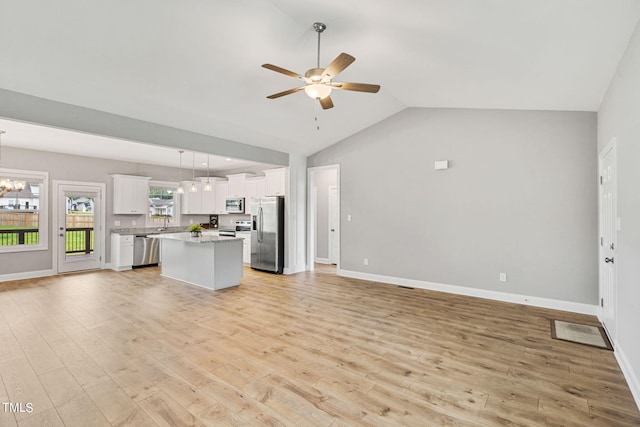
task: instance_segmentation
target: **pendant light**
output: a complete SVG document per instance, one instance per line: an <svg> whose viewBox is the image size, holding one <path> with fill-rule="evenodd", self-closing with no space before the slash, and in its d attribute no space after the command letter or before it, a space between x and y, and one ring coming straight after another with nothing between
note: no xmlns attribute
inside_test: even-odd
<svg viewBox="0 0 640 427"><path fill-rule="evenodd" d="M184 192L184 188L182 184L182 159L183 150L179 150L180 161L179 172L179 185L177 189L177 193L179 194L183 194Z"/></svg>
<svg viewBox="0 0 640 427"><path fill-rule="evenodd" d="M191 194L192 193L194 193L198 191L197 188L195 181L195 152L193 152L192 155L192 181L190 189Z"/></svg>
<svg viewBox="0 0 640 427"><path fill-rule="evenodd" d="M210 163L209 165L210 157L208 153L207 156L207 181L204 187L203 191L207 191L208 192L212 191L212 186L210 182Z"/></svg>

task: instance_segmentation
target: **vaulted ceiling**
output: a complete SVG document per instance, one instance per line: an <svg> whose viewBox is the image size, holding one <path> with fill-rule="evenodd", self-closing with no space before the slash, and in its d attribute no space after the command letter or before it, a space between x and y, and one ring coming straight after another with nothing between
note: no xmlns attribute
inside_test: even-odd
<svg viewBox="0 0 640 427"><path fill-rule="evenodd" d="M441 107L596 111L640 17L640 0L407 0L403 1L285 0L114 0L108 1L66 0L0 0L0 88L289 153L310 155L408 107ZM337 80L381 84L379 94L333 91L334 109L323 110L302 92L271 101L265 96L298 86L299 81L259 67L269 62L302 74L315 65L317 36L311 25L319 20L327 25L321 44L321 67L344 51L357 59Z"/></svg>

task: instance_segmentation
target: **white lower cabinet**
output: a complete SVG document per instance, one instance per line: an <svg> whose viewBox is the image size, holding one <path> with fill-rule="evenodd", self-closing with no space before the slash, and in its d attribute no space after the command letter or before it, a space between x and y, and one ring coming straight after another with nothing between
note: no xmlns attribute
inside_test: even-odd
<svg viewBox="0 0 640 427"><path fill-rule="evenodd" d="M251 234L249 233L237 233L236 236L242 238L243 240L243 263L249 265L251 262Z"/></svg>
<svg viewBox="0 0 640 427"><path fill-rule="evenodd" d="M133 255L134 235L123 235L115 233L111 233L111 263L112 269L120 271L131 269L133 262Z"/></svg>

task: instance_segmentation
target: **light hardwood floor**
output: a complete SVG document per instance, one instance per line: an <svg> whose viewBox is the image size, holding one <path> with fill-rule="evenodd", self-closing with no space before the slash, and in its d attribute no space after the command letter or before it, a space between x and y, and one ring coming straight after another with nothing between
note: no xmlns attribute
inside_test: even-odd
<svg viewBox="0 0 640 427"><path fill-rule="evenodd" d="M0 401L33 405L33 412L0 412L0 426L66 425L70 426L295 425L333 426L354 425L466 425L587 426L640 425L640 414L611 351L550 339L550 318L596 324L594 317L336 277L326 265L314 272L288 276L269 275L246 269L241 286L219 291L209 291L160 277L157 267L123 272L103 271L0 284Z"/></svg>

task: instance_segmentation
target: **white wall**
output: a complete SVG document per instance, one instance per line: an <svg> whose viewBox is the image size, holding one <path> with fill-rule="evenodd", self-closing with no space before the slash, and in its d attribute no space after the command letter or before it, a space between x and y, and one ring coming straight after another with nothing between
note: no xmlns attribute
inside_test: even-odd
<svg viewBox="0 0 640 427"><path fill-rule="evenodd" d="M597 274L597 186L596 113L412 108L404 111L310 157L309 166L340 164L341 212L341 270L387 277L408 279L585 304L595 307L598 297ZM449 159L452 167L445 171L434 171L434 160ZM508 282L499 282L499 272L507 272ZM370 261L368 266L362 265L365 257Z"/></svg>
<svg viewBox="0 0 640 427"><path fill-rule="evenodd" d="M640 337L637 330L640 323L640 119L640 25L633 35L625 55L619 65L598 113L598 150L602 150L614 136L617 142L617 176L618 180L617 199L618 214L621 226L617 236L618 246L615 258L618 277L616 298L617 304L616 356L619 360L637 403L640 407Z"/></svg>

